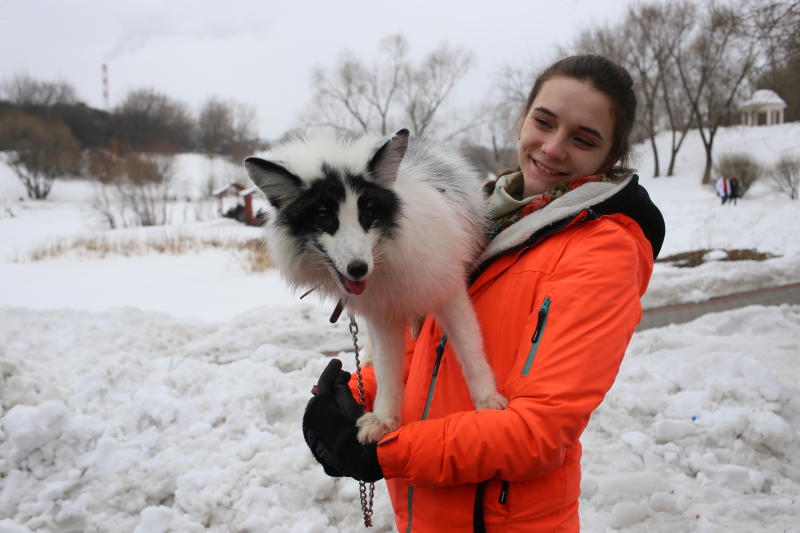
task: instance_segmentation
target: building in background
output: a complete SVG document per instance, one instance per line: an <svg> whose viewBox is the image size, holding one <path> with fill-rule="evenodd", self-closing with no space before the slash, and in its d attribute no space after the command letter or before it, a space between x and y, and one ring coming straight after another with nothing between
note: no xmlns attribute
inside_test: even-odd
<svg viewBox="0 0 800 533"><path fill-rule="evenodd" d="M787 106L785 102L778 94L771 90L762 89L755 91L751 97L739 107L741 115L741 124L749 126L780 124L784 122L784 112Z"/></svg>

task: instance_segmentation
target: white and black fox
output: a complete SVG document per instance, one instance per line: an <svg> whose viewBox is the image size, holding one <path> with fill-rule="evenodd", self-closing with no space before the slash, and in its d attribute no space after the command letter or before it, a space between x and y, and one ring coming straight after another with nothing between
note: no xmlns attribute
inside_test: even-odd
<svg viewBox="0 0 800 533"><path fill-rule="evenodd" d="M297 289L316 289L323 294L343 302L347 310L366 319L371 340L378 388L373 411L362 416L357 423L360 442L373 442L398 427L403 390L403 358L406 328L411 318L432 314L446 332L459 359L475 408L505 408L507 401L497 390L493 373L485 358L479 325L467 294L466 278L484 241L486 205L478 175L459 153L446 146L429 144L410 138L408 130L401 130L388 140L336 130L314 132L273 148L266 159L250 156L244 163L253 182L265 193L275 211L265 225L269 250L282 275Z"/></svg>

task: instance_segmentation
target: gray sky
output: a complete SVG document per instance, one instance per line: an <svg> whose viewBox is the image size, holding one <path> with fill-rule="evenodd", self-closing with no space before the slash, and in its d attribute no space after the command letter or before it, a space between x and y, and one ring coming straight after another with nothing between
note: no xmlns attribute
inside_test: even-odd
<svg viewBox="0 0 800 533"><path fill-rule="evenodd" d="M459 87L455 98L460 106L475 105L487 96L497 72L505 63L522 68L539 66L552 57L555 46L568 44L579 31L593 24L618 21L631 0L412 0L390 2L381 0L287 1L223 0L168 1L140 0L0 0L0 81L21 72L46 81L64 80L74 85L81 99L96 107L103 107L101 65L108 64L111 106L115 106L130 88L153 87L189 105L195 112L209 95L235 99L256 106L261 137L275 138L291 126L310 98L309 79L313 67L333 67L340 52L347 48L368 61L377 56L378 42L385 36L402 31L410 40L412 57L420 58L442 41L472 50L477 64Z"/></svg>

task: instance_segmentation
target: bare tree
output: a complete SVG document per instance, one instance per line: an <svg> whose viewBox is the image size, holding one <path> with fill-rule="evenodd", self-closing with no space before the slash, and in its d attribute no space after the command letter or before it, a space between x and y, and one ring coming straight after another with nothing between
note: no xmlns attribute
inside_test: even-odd
<svg viewBox="0 0 800 533"><path fill-rule="evenodd" d="M51 106L57 104L76 104L78 100L74 87L65 81L52 82L38 80L25 73L21 73L0 84L0 94L7 100L17 105L24 106Z"/></svg>
<svg viewBox="0 0 800 533"><path fill-rule="evenodd" d="M197 121L197 144L202 151L209 155L225 153L227 145L233 138L233 110L229 104L216 97L212 97L205 102L200 111Z"/></svg>
<svg viewBox="0 0 800 533"><path fill-rule="evenodd" d="M424 137L433 122L434 117L457 84L468 72L472 68L474 61L473 55L465 50L451 47L444 43L429 54L420 66L415 69L410 65L406 65L402 91L404 96L405 112L417 136Z"/></svg>
<svg viewBox="0 0 800 533"><path fill-rule="evenodd" d="M225 101L213 96L205 102L198 116L196 132L197 136L197 146L208 155L227 155L237 159L255 150L257 145L257 136L255 132L256 112L254 108L231 100Z"/></svg>
<svg viewBox="0 0 800 533"><path fill-rule="evenodd" d="M124 148L139 151L172 152L192 149L194 123L185 105L153 89L137 89L129 92L120 105L115 110L114 116L117 133Z"/></svg>
<svg viewBox="0 0 800 533"><path fill-rule="evenodd" d="M706 162L701 183L710 183L713 166L713 145L715 136L720 126L730 124L735 113L735 102L748 77L758 69L759 57L759 44L754 32L747 31L752 24L746 13L734 6L720 4L715 0L706 5L699 24L695 27L692 36L684 43L674 48L673 57L684 91L684 95L692 110L706 154Z"/></svg>
<svg viewBox="0 0 800 533"><path fill-rule="evenodd" d="M343 52L337 65L330 74L323 69L316 69L312 75L312 84L314 91L312 106L313 112L309 121L316 125L327 125L363 131L375 129L385 136L389 131L390 114L396 105L396 99L408 52L408 43L404 36L399 34L384 38L380 43L381 60L370 69L350 52Z"/></svg>
<svg viewBox="0 0 800 533"><path fill-rule="evenodd" d="M481 113L486 118L485 124L491 146L493 161L493 172L497 173L516 166L516 154L514 148L516 144L525 104L534 79L536 75L535 69L525 70L506 64L498 72L489 97L487 103L482 106Z"/></svg>
<svg viewBox="0 0 800 533"><path fill-rule="evenodd" d="M769 62L767 70L755 82L756 88L770 89L778 93L786 102L785 121L800 121L800 34L797 30L800 26L800 0L786 1L775 0L767 2L751 0L751 10L761 26L766 29L764 37L767 58Z"/></svg>
<svg viewBox="0 0 800 533"><path fill-rule="evenodd" d="M401 125L410 125L417 137L429 134L442 107L456 85L466 74L472 65L472 55L462 49L441 45L427 56L418 67L408 61L408 40L399 34L383 38L380 47L381 60L369 67L351 53L343 53L338 63L331 72L321 69L315 70L312 76L313 96L309 111L304 121L308 125L325 125L365 131L374 131L387 135Z"/></svg>
<svg viewBox="0 0 800 533"><path fill-rule="evenodd" d="M228 154L239 162L243 157L252 153L258 148L259 142L257 130L256 126L257 122L257 111L254 106L238 102L231 102L233 113L233 136L229 147Z"/></svg>
<svg viewBox="0 0 800 533"><path fill-rule="evenodd" d="M658 82L655 87L655 93L649 93L654 100L650 109L650 117L658 129L666 129L670 131L670 156L666 176L673 176L677 155L689 130L693 123L693 116L689 107L685 105L685 99L672 52L687 36L694 24L695 8L689 0L676 0L668 3L652 3L636 5L629 9L629 15L624 24L634 26L637 33L643 36L642 41L649 50L648 54L655 64Z"/></svg>
<svg viewBox="0 0 800 533"><path fill-rule="evenodd" d="M80 164L80 148L68 126L58 119L44 118L14 110L5 114L0 121L0 149L7 150L6 161L24 185L29 197L35 199L45 199L50 193L54 180L60 177L77 174Z"/></svg>

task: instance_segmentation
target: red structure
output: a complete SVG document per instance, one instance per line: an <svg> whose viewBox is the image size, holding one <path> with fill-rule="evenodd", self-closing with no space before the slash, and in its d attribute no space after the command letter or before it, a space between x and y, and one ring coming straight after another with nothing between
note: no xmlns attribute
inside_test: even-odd
<svg viewBox="0 0 800 533"><path fill-rule="evenodd" d="M213 196L217 197L219 201L219 214L222 216L228 216L241 221L248 225L254 226L259 225L253 213L253 207L252 196L256 189L255 187L247 188L237 183L233 183L217 190L213 192ZM234 196L243 200L242 204L237 199L237 205L225 212L223 198L227 196Z"/></svg>

